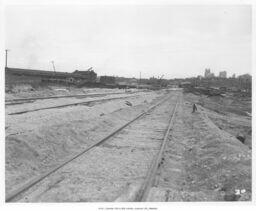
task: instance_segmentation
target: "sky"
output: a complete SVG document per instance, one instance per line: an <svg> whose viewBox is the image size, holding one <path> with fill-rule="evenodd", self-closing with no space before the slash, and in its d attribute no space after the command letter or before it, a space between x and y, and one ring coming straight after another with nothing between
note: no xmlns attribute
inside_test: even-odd
<svg viewBox="0 0 256 211"><path fill-rule="evenodd" d="M235 6L217 6L211 5L205 6L139 5L100 5L96 6L54 5L29 6L8 5L5 10L5 47L10 50L8 54L8 67L53 70L51 60L55 63L56 71L72 72L77 69L82 70L93 67L98 75L106 75L130 77L138 78L141 72L142 78L159 77L163 75L165 79L191 77L204 74L204 68L210 68L217 76L220 71L226 70L230 77L233 73L237 75L251 73L252 51L251 7L239 5Z"/></svg>

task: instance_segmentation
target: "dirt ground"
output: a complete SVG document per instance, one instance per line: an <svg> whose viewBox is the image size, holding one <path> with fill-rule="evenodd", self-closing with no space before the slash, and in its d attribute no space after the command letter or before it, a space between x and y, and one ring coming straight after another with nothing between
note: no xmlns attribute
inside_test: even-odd
<svg viewBox="0 0 256 211"><path fill-rule="evenodd" d="M244 112L249 112L251 106L246 103L228 99L208 98L191 94L184 94L176 116L169 144L164 155L165 161L160 169L157 186L151 189L148 201L246 201L251 200L251 117ZM23 104L12 107L6 107L6 143L6 193L10 192L26 182L50 169L70 156L79 152L94 142L102 138L143 111L151 105L160 101L167 91L155 91L153 92L142 92L136 95L128 94L130 98L113 100L87 106L83 105L58 109L43 110L19 115L8 115L12 110L26 109L35 106L42 106L39 101L35 104ZM6 95L8 99L23 97L61 95L58 90L48 93L50 90L27 91L22 90L15 93L10 93ZM97 198L86 198L76 197L72 199L65 194L65 189L60 190L64 193L55 199L62 202L66 196L68 201L81 201L100 200ZM71 99L60 99L45 101L44 107L52 104L69 102ZM72 185L81 184L79 172L75 173L69 191L75 190ZM56 177L51 186L60 188L61 182L70 182L62 177ZM95 156L111 154L111 149L105 146L104 153L100 147L95 152ZM110 90L100 90L90 89L77 91L73 90L68 94L90 92L106 92ZM124 156L128 158L130 154L122 154L123 149L119 149L121 154L113 158L117 163L119 160L118 156ZM241 132L245 138L245 142L241 143L236 137ZM192 114L192 106L195 102L198 106L198 111ZM114 200L114 194L106 198L104 194L103 200L107 201ZM104 189L104 185L96 191L105 191L112 186L110 182L110 185ZM144 169L133 162L134 167ZM70 171L64 172L63 176L68 175ZM242 107L242 113L236 112ZM94 172L91 178L100 172ZM126 101L130 102L132 106L127 105ZM88 167L93 166L94 160ZM90 185L96 181L92 179ZM45 198L46 202L51 199ZM42 189L37 193L41 194ZM138 171L133 168L133 172Z"/></svg>
<svg viewBox="0 0 256 211"><path fill-rule="evenodd" d="M87 153L61 169L43 181L39 188L20 200L22 201L31 202L59 202L80 201L84 202L107 201L114 201L122 192L128 184L143 181L153 159L160 147L161 139L164 135L168 120L174 106L172 103L177 96L173 96L171 99L151 112L129 126L113 137L102 144L96 147Z"/></svg>
<svg viewBox="0 0 256 211"><path fill-rule="evenodd" d="M18 85L14 86L13 87L12 89L5 92L5 100L10 100L20 98L44 97L59 96L75 95L84 94L108 93L117 92L115 93L125 92L125 90L119 89L96 88L79 88L63 86L55 86L51 85L47 86L34 88L30 85L24 85L26 84L22 85ZM128 90L131 91L135 91L132 89Z"/></svg>
<svg viewBox="0 0 256 211"><path fill-rule="evenodd" d="M237 95L239 94L228 93L224 95L211 96L200 94L202 95L195 95L191 93L186 93L186 97L191 100L193 101L197 101L197 103L204 107L221 114L224 115L228 115L230 114L240 116L251 117L251 110L252 106L251 97L247 96Z"/></svg>
<svg viewBox="0 0 256 211"><path fill-rule="evenodd" d="M191 94L186 94L186 99L192 103L196 103L204 108L204 112L220 129L225 131L231 134L236 137L237 135L242 134L245 138L244 144L251 149L252 143L252 117L247 115L251 113L251 102L248 98L243 99L243 98L235 100L233 98L213 97L200 96Z"/></svg>
<svg viewBox="0 0 256 211"><path fill-rule="evenodd" d="M96 100L101 100L105 99L118 98L131 97L135 97L138 95L142 95L145 93L140 92L138 93L119 93L115 94L113 93L106 95L101 96L81 97L64 98L52 99L43 99L37 100L33 102L28 102L20 104L11 105L7 105L6 108L6 112L7 110L9 115L10 114L18 112L25 112L42 109L49 107L54 107L77 103L84 103ZM94 103L93 102L86 104L89 106Z"/></svg>
<svg viewBox="0 0 256 211"><path fill-rule="evenodd" d="M46 171L62 161L62 160L86 147L95 141L103 137L137 115L153 103L158 101L156 100L161 98L164 92L148 92L142 93L138 96L129 96L129 98L110 101L100 104L96 104L92 106L82 106L68 107L57 109L44 110L18 115L8 115L9 111L7 106L6 113L6 191L9 192L30 179ZM132 106L127 106L126 101L132 102ZM18 105L19 109L24 105Z"/></svg>
<svg viewBox="0 0 256 211"><path fill-rule="evenodd" d="M157 185L151 191L147 201L244 201L251 200L251 151L249 147L239 141L232 135L215 125L208 115L204 108L199 107L197 112L192 113L192 103L186 100L191 100L192 96L187 99L185 95L185 99L179 108L174 126L168 146L165 152L164 162L160 169Z"/></svg>

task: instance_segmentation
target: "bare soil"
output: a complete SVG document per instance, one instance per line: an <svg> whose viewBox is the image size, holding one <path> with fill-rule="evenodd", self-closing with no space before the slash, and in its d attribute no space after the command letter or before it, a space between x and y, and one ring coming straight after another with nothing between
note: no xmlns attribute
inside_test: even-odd
<svg viewBox="0 0 256 211"><path fill-rule="evenodd" d="M75 95L84 94L108 93L116 92L118 93L123 92L125 92L124 90L116 89L96 88L79 88L63 86L56 86L48 85L50 86L39 87L35 88L30 85L24 85L26 84L22 85L18 85L12 87L14 88L5 93L5 98L6 100L10 100L20 98L42 97L61 96Z"/></svg>
<svg viewBox="0 0 256 211"><path fill-rule="evenodd" d="M242 134L245 138L244 144L251 149L252 143L252 121L251 116L246 115L251 112L251 103L250 99L241 97L236 99L231 98L215 97L208 98L205 96L201 96L190 94L186 94L186 98L189 102L194 103L201 105L204 109L204 113L206 113L209 118L222 130L224 130L229 133L236 137L237 135Z"/></svg>
<svg viewBox="0 0 256 211"><path fill-rule="evenodd" d="M157 185L151 191L147 201L237 201L241 200L244 201L251 200L251 150L245 145L240 142L232 135L220 129L209 119L203 108L199 107L197 112L192 113L192 103L185 101L179 108L176 120L173 129L169 144L165 152L164 161L160 169Z"/></svg>
<svg viewBox="0 0 256 211"><path fill-rule="evenodd" d="M113 101L109 101L102 104L97 104L91 107L85 106L68 107L60 109L45 110L13 116L7 115L9 111L7 107L6 111L6 189L7 193L23 184L30 179L41 174L59 163L66 158L75 153L79 152L84 148L103 137L134 117L159 99L165 93L152 92L150 93L141 93L141 95ZM19 105L17 109L23 109L24 105ZM128 106L125 101L132 103L132 106Z"/></svg>
<svg viewBox="0 0 256 211"><path fill-rule="evenodd" d="M156 187L152 188L147 201L251 201L251 116L245 115L251 106L243 100L208 98L191 94L184 94L182 102L179 107L163 162L159 170ZM28 109L27 105L22 104L6 108L6 193L10 192L26 182L50 169L68 157L80 151L108 134L133 118L151 105L159 101L166 94L165 90L154 92L143 92L135 96L128 94L130 99L119 99L89 106L83 106L67 107L59 109L44 110L12 116L8 115L12 109ZM29 197L24 197L21 201L112 201L124 192L127 185L141 183L153 157L157 150L156 142L161 140L160 135L151 133L155 128L163 127L167 113L154 123L154 118L138 124L136 129L129 131L128 127L119 138L96 148L87 155L61 170L61 174L56 174L31 191ZM69 102L69 99L46 100L44 105L37 103L29 106L45 106ZM241 132L245 137L245 143L241 143L235 136ZM35 96L29 92L25 94L14 94L8 97ZM36 96L51 96L46 89ZM198 111L192 114L192 106L195 102L198 106ZM160 117L168 110L168 106L163 109L158 110ZM128 138L124 138L126 133Z"/></svg>
<svg viewBox="0 0 256 211"><path fill-rule="evenodd" d="M128 184L143 181L146 174L155 155L158 151L171 113L174 105L170 104L176 99L174 96L172 99L157 108L148 115L144 116L103 144L96 147L87 153L61 169L49 177L34 191L25 197L20 201L33 202L54 202L81 201L85 202L102 201L113 201L121 194Z"/></svg>

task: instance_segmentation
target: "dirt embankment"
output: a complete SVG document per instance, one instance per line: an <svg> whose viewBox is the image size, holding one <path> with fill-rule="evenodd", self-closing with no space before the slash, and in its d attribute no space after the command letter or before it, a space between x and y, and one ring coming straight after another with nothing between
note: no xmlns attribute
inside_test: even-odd
<svg viewBox="0 0 256 211"><path fill-rule="evenodd" d="M12 105L6 105L6 113L11 114L20 113L24 112L24 113L33 111L32 112L45 109L56 107L74 106L78 104L82 104L90 106L91 105L97 103L102 103L102 100L109 101L107 100L122 98L127 98L134 97L139 95L143 95L145 94L141 92L139 93L119 93L115 94L113 93L105 95L95 96L88 96L84 97L78 96L80 97L61 98L47 99L42 99L36 100L31 102L31 101L24 103L20 103ZM92 101L97 101L95 102Z"/></svg>
<svg viewBox="0 0 256 211"><path fill-rule="evenodd" d="M239 141L233 136L216 126L208 117L200 107L197 112L192 113L192 104L185 101L179 109L177 115L172 132L171 139L165 152L164 162L160 170L160 178L158 184L158 188L153 188L150 193L148 201L239 201L237 200L246 201L251 200L251 150Z"/></svg>
<svg viewBox="0 0 256 211"><path fill-rule="evenodd" d="M123 93L126 91L124 90L119 89L95 88L79 88L63 86L49 86L33 88L31 85L16 85L10 90L6 91L5 96L5 100L10 100L20 98L27 98L46 97L59 96L78 95L87 94L106 93ZM134 90L128 90L131 91L136 91Z"/></svg>
<svg viewBox="0 0 256 211"><path fill-rule="evenodd" d="M101 104L97 104L91 107L85 106L68 107L60 109L55 109L39 111L20 115L6 116L6 189L7 193L26 181L40 174L54 166L71 155L82 150L92 143L108 134L137 115L152 104L157 102L159 98L163 96L163 92L151 92L128 99L132 106L128 105L125 99L111 101Z"/></svg>
<svg viewBox="0 0 256 211"><path fill-rule="evenodd" d="M204 108L204 112L220 129L225 131L236 137L239 136L243 136L244 140L243 143L251 149L252 143L252 123L251 117L247 115L251 113L251 101L248 101L248 99L242 99L244 98L234 100L234 99L219 97L213 97L209 98L205 96L199 96L191 94L186 94L185 97L188 101L192 103L196 103L200 105Z"/></svg>
<svg viewBox="0 0 256 211"><path fill-rule="evenodd" d="M225 96L220 95L216 96L199 95L195 95L191 93L187 93L189 94L186 94L186 98L191 101L197 100L196 101L202 106L203 106L220 114L226 115L231 113L232 114L241 116L245 116L247 117L251 115L251 105L252 105L250 97L240 96L235 96L230 94L226 94Z"/></svg>

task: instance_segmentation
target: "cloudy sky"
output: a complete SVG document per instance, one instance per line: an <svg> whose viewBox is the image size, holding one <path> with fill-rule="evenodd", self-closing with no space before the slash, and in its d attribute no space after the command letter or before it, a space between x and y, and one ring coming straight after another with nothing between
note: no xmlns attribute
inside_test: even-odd
<svg viewBox="0 0 256 211"><path fill-rule="evenodd" d="M210 68L216 74L220 71L227 70L229 76L234 73L241 74L251 72L251 8L247 6L170 6L131 5L127 6L123 5L93 6L79 6L58 5L54 6L8 6L5 11L6 25L6 48L10 49L8 67L14 67L53 70L50 61L54 60L57 71L71 72L78 69L94 68L98 75L116 75L128 77L139 77L139 72L145 77L159 76L164 75L165 78L198 76L203 74L205 68Z"/></svg>

